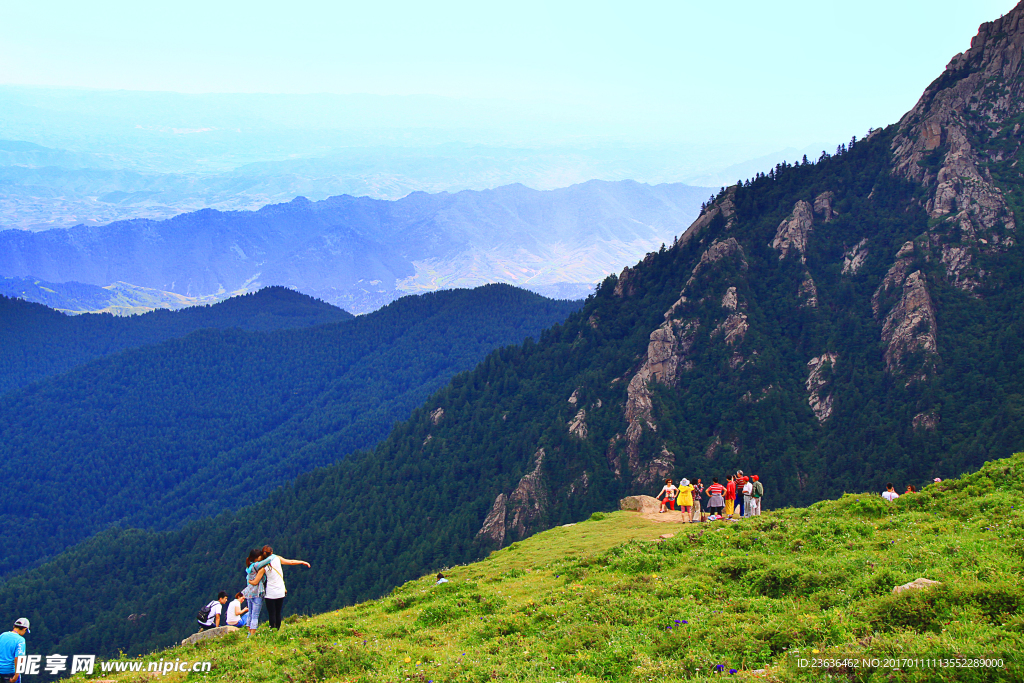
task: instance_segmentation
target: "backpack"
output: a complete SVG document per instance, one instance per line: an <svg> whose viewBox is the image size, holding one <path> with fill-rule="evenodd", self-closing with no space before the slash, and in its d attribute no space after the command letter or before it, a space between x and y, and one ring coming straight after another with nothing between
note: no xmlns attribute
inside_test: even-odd
<svg viewBox="0 0 1024 683"><path fill-rule="evenodd" d="M200 623L205 624L210 618L210 613L212 610L212 606L218 601L213 601L201 608L197 614L197 619Z"/></svg>

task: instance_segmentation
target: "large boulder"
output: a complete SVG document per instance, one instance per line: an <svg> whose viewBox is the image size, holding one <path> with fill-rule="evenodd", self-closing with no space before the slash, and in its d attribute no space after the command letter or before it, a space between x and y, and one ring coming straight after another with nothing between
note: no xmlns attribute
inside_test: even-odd
<svg viewBox="0 0 1024 683"><path fill-rule="evenodd" d="M181 645L188 645L195 644L201 641L219 637L238 630L238 628L230 625L225 625L196 633L188 637L181 641Z"/></svg>
<svg viewBox="0 0 1024 683"><path fill-rule="evenodd" d="M620 510L634 510L642 513L656 513L660 511L661 503L655 498L645 495L629 496L620 500Z"/></svg>

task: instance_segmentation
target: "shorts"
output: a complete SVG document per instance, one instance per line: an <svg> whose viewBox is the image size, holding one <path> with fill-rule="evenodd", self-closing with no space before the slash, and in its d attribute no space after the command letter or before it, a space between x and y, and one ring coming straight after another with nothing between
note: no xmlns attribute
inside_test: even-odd
<svg viewBox="0 0 1024 683"><path fill-rule="evenodd" d="M692 512L692 505L680 505L680 510L685 514L687 514Z"/></svg>

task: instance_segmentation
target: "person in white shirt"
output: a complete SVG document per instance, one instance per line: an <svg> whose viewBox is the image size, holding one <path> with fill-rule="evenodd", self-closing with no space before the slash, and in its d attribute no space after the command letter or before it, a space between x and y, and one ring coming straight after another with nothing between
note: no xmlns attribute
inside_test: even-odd
<svg viewBox="0 0 1024 683"><path fill-rule="evenodd" d="M283 565L301 565L309 568L310 564L304 561L281 558L273 553L273 548L268 545L263 548L264 554L270 562L267 566L266 577L266 583L265 604L267 608L269 626L273 629L280 629L282 616L283 604L287 591L283 575Z"/></svg>
<svg viewBox="0 0 1024 683"><path fill-rule="evenodd" d="M201 619L197 620L201 631L221 626L221 618L223 607L228 602L228 594L224 591L220 591L218 595L218 599L208 604L209 609L207 618L205 621Z"/></svg>
<svg viewBox="0 0 1024 683"><path fill-rule="evenodd" d="M742 492L744 497L744 514L742 515L748 517L753 515L753 498L752 500L753 485L749 478L742 488Z"/></svg>
<svg viewBox="0 0 1024 683"><path fill-rule="evenodd" d="M887 490L881 494L883 498L890 502L894 502L900 495L895 492L893 483L887 483Z"/></svg>
<svg viewBox="0 0 1024 683"><path fill-rule="evenodd" d="M234 600L229 603L227 610L227 624L239 628L244 628L247 624L249 608L242 608L241 603L246 599L241 592L237 592Z"/></svg>
<svg viewBox="0 0 1024 683"><path fill-rule="evenodd" d="M449 580L445 577L444 577L443 573L439 573L437 576L437 580L435 585L440 585L445 583L449 583Z"/></svg>

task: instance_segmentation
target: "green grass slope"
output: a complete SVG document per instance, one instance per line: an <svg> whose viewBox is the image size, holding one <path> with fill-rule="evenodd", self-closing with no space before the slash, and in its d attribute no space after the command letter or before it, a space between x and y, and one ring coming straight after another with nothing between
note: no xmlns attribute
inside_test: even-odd
<svg viewBox="0 0 1024 683"><path fill-rule="evenodd" d="M495 552L483 561L450 569L451 583L437 588L429 575L400 586L386 597L314 617L292 616L278 634L262 628L252 640L237 632L215 641L158 652L140 661L210 660L213 669L204 677L258 683L273 681L460 681L698 681L735 671L738 679L781 681L833 678L856 681L1007 681L1024 679L1024 625L1021 559L1024 554L1024 517L1020 506L1024 482L1024 453L986 464L980 471L886 503L876 494L850 494L806 508L769 511L759 518L699 525L655 524L630 511L595 515L589 521L544 532ZM814 669L799 666L798 659L836 658L879 659L878 667ZM1001 659L1002 666L965 668L923 663L959 657ZM922 577L942 582L930 588L893 594L893 587ZM199 680L204 675L169 673L162 681ZM917 665L885 666L886 660L919 659ZM138 674L121 674L115 680L141 680Z"/></svg>

